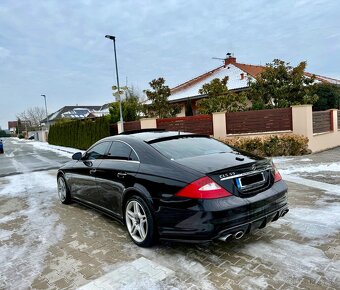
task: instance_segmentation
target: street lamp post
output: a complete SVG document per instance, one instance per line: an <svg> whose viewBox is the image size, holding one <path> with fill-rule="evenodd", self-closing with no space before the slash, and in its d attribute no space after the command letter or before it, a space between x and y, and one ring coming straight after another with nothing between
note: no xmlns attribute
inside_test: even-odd
<svg viewBox="0 0 340 290"><path fill-rule="evenodd" d="M44 97L45 104L46 116L46 125L48 129L49 126L48 113L47 108L46 95L43 94L40 96Z"/></svg>
<svg viewBox="0 0 340 290"><path fill-rule="evenodd" d="M118 69L117 58L116 51L115 36L107 35L105 35L105 38L107 38L113 41L114 48L115 66L116 71L117 85L119 98L119 102L120 118L121 128L121 132L124 132L123 118L122 111L122 105L120 93L119 77L118 73Z"/></svg>

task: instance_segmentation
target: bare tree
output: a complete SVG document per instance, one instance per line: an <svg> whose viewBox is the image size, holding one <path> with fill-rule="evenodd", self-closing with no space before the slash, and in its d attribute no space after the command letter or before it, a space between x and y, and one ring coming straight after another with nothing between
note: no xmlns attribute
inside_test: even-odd
<svg viewBox="0 0 340 290"><path fill-rule="evenodd" d="M44 108L43 107L39 107L35 106L37 107L32 107L17 115L17 118L24 122L28 130L35 130L39 128L40 124L41 121L46 118L46 113Z"/></svg>

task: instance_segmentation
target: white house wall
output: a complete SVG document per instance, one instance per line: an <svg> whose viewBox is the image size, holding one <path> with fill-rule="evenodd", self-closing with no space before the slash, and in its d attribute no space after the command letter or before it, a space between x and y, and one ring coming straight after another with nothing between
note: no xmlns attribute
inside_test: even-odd
<svg viewBox="0 0 340 290"><path fill-rule="evenodd" d="M223 67L218 70L210 76L202 81L198 82L191 86L169 96L169 101L174 100L200 95L198 91L202 88L203 85L210 82L216 78L222 79L226 76L230 77L227 84L229 90L246 87L248 86L248 77L246 73L237 67L230 63L227 67ZM241 80L241 74L244 74L244 78Z"/></svg>

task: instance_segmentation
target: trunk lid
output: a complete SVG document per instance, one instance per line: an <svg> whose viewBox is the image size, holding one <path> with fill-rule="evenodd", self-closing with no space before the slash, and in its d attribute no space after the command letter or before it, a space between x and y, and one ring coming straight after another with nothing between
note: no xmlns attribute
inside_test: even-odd
<svg viewBox="0 0 340 290"><path fill-rule="evenodd" d="M271 187L273 183L273 168L270 160L264 158L246 154L236 151L219 153L175 160L176 162L205 174L215 181L218 184L234 195L244 197L252 196Z"/></svg>

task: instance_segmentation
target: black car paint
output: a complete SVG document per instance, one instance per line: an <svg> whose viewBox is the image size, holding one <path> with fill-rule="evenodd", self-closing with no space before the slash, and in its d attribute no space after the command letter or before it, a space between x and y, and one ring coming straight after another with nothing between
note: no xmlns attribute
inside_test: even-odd
<svg viewBox="0 0 340 290"><path fill-rule="evenodd" d="M254 164L258 167L269 166L270 162L266 159L245 153L232 148L229 152L176 160L170 160L139 138L132 135L119 135L103 139L96 143L117 141L126 143L134 149L140 161L103 159L71 161L60 168L58 174L63 174L70 189L73 199L106 213L123 222L124 199L131 194L139 194L147 201L153 212L156 220L160 237L164 239L205 241L213 239L227 233L241 229L248 232L264 225L274 219L287 209L287 187L283 181L274 183L272 176L268 176L268 184L261 192L250 195L244 195L234 186L223 184L219 175L231 173L236 174L250 170ZM189 183L207 175L234 195L223 198L206 200L182 198L174 195ZM177 132L166 132L166 138L177 135ZM160 132L150 133L150 138L158 136ZM122 172L125 176L119 176Z"/></svg>
<svg viewBox="0 0 340 290"><path fill-rule="evenodd" d="M280 216L287 208L287 199L286 194L287 188L284 182L281 181L274 184L272 188L263 192L259 195L248 198L244 198L233 196L216 199L199 200L195 201L191 200L185 200L181 203L177 202L162 201L159 212L157 217L163 226L160 230L160 234L166 239L183 240L211 240L228 233L234 233L241 230L245 232L249 232L261 226L261 224L270 222L278 211Z"/></svg>

